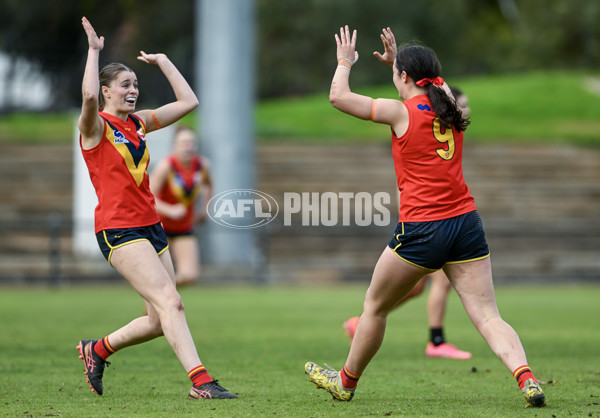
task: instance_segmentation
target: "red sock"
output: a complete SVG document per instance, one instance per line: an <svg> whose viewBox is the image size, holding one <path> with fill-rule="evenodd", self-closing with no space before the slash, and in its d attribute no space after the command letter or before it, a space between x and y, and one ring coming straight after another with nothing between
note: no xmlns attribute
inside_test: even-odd
<svg viewBox="0 0 600 418"><path fill-rule="evenodd" d="M344 367L340 373L341 377L342 385L347 389L352 389L356 387L358 383L358 381L361 376L360 374L351 373L345 365Z"/></svg>
<svg viewBox="0 0 600 418"><path fill-rule="evenodd" d="M116 350L109 344L108 340L108 336L107 336L102 339L97 341L93 347L94 352L104 360L105 360L112 354L116 352Z"/></svg>
<svg viewBox="0 0 600 418"><path fill-rule="evenodd" d="M525 383L528 379L532 379L538 383L539 383L535 377L534 376L531 370L528 365L524 365L522 366L517 368L513 373L513 375L516 379L521 390L523 388Z"/></svg>
<svg viewBox="0 0 600 418"><path fill-rule="evenodd" d="M188 373L188 375L192 381L194 387L198 387L206 383L213 381L212 377L209 374L202 364L192 369Z"/></svg>

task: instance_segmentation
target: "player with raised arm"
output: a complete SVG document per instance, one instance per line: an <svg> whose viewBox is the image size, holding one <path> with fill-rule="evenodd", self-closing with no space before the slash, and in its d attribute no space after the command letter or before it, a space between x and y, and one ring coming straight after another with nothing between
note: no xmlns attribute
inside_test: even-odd
<svg viewBox="0 0 600 418"><path fill-rule="evenodd" d="M165 54L148 54L142 51L138 59L145 63L158 66L172 87L176 100L153 110L134 111L139 93L137 75L128 67L119 63L108 64L99 72L99 55L104 46L104 37L98 37L90 22L84 17L81 22L88 38L88 51L82 86L83 103L78 123L81 150L98 198L98 204L95 211L95 232L100 249L107 260L129 283L144 300L148 314L135 319L101 339L83 339L77 345L91 389L99 395L103 395L103 374L109 356L124 348L145 342L164 335L192 382L188 397L192 399L205 398L238 398L213 379L199 358L186 318L183 303L176 289L174 271L165 233L161 225L150 188L147 170L149 155L145 135L175 122L198 106L198 101L193 91L181 74ZM96 321L102 318L102 311L87 312Z"/></svg>
<svg viewBox="0 0 600 418"><path fill-rule="evenodd" d="M327 370L312 362L305 363L305 371L311 382L331 393L335 400L351 401L360 377L382 344L388 315L423 276L443 268L456 291L471 321L501 361L514 375L528 406L545 406L545 395L527 363L525 352L517 334L500 316L495 299L489 250L480 218L462 172L462 152L463 132L469 124L458 108L449 88L441 77L441 66L434 51L423 46L406 44L396 50L389 27L381 35L385 50L379 59L392 67L394 84L400 99L374 99L351 91L348 79L359 54L356 50L357 33L344 26L336 36L338 65L331 84L330 101L334 107L349 115L389 126L392 140L392 152L401 201L399 221L393 236L377 262L365 298L363 310L345 365L340 371Z"/></svg>

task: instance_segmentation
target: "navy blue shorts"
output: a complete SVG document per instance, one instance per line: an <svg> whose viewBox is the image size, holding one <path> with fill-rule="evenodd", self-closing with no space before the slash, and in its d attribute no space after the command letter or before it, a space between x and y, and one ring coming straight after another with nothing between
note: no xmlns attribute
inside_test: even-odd
<svg viewBox="0 0 600 418"><path fill-rule="evenodd" d="M440 269L446 264L469 262L485 258L490 255L484 232L482 223L477 211L473 211L459 216L439 221L398 223L394 237L388 245L400 258L411 264L422 268L434 270Z"/></svg>
<svg viewBox="0 0 600 418"><path fill-rule="evenodd" d="M186 231L180 232L169 232L165 230L165 235L166 233L167 238L174 238L186 236L190 236L194 235L194 230L193 228L191 229Z"/></svg>
<svg viewBox="0 0 600 418"><path fill-rule="evenodd" d="M159 255L168 249L168 242L163 228L160 222L153 225L140 227L116 229L109 229L98 232L96 236L99 246L105 258L110 263L113 250L122 246L133 242L145 240L150 242Z"/></svg>

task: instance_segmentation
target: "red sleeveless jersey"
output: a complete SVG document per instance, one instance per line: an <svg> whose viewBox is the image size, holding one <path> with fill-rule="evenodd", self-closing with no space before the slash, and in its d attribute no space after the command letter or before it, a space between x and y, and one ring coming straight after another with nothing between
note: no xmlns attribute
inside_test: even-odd
<svg viewBox="0 0 600 418"><path fill-rule="evenodd" d="M403 102L409 112L409 125L405 134L398 138L392 130L392 150L398 185L400 192L399 222L422 222L446 219L476 210L473 198L464 180L462 166L463 133L456 130L443 127L433 111L428 95L419 95Z"/></svg>
<svg viewBox="0 0 600 418"><path fill-rule="evenodd" d="M186 206L187 210L186 215L179 219L173 219L161 214L161 220L166 232L174 234L188 232L194 227L195 207L195 202L200 191L204 177L204 168L200 157L195 155L187 166L183 165L176 156L170 155L168 158L170 169L165 182L157 195L158 199L170 204L180 203Z"/></svg>
<svg viewBox="0 0 600 418"><path fill-rule="evenodd" d="M141 119L131 113L125 122L114 116L104 112L99 112L104 122L104 130L102 138L97 146L88 150L82 149L82 153L98 198L98 204L95 210L95 233L107 229L128 228L152 225L160 221L153 196L150 190L147 169L149 162L149 152L146 146L145 134L146 128Z"/></svg>

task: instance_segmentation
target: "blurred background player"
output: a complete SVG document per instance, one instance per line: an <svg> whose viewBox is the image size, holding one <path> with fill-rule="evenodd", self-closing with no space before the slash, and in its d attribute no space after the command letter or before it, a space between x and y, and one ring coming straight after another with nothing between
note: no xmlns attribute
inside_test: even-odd
<svg viewBox="0 0 600 418"><path fill-rule="evenodd" d="M452 287L443 270L439 270L420 280L410 292L398 303L397 308L408 300L421 294L425 288L428 276L431 280L427 304L427 309L430 340L427 345L425 351L426 356L434 358L467 359L472 357L472 353L458 349L455 345L446 342L444 332L444 321L448 297ZM458 107L462 113L464 118L468 119L470 115L470 109L468 105L468 98L459 88L449 86ZM351 340L354 336L359 317L352 317L343 323L343 328Z"/></svg>
<svg viewBox="0 0 600 418"><path fill-rule="evenodd" d="M207 214L207 206L212 194L212 183L206 159L197 153L197 145L195 132L191 128L183 126L177 126L173 141L172 154L161 160L153 170L150 177L150 188L155 197L158 212L169 242L169 249L173 258L175 269L177 286L183 286L192 284L197 280L200 273L200 263L198 239L195 233L195 226L205 221ZM199 201L201 201L201 210L197 210Z"/></svg>

